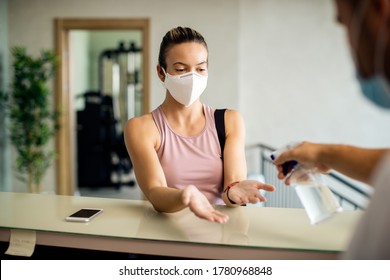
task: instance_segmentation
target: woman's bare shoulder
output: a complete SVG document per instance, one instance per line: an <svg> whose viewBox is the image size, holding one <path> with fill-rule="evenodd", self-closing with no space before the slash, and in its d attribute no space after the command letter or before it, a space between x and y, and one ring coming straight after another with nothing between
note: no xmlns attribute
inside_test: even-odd
<svg viewBox="0 0 390 280"><path fill-rule="evenodd" d="M158 134L157 128L155 124L151 113L150 113L137 117L132 118L127 121L125 127L125 134L136 134L139 136L148 135L152 135L156 133L157 132Z"/></svg>
<svg viewBox="0 0 390 280"><path fill-rule="evenodd" d="M149 113L141 116L132 118L127 121L126 123L126 127L128 127L140 129L147 129L151 126L154 126L154 123L153 118L151 113Z"/></svg>
<svg viewBox="0 0 390 280"><path fill-rule="evenodd" d="M144 146L149 144L153 146L154 148L159 147L160 139L160 135L151 113L150 113L137 117L132 118L127 121L124 132L126 142L131 145L138 146Z"/></svg>
<svg viewBox="0 0 390 280"><path fill-rule="evenodd" d="M236 131L242 131L242 129L245 129L245 125L243 119L241 115L237 110L230 109L226 111L225 122L226 131L227 135L231 133L229 132Z"/></svg>
<svg viewBox="0 0 390 280"><path fill-rule="evenodd" d="M239 125L242 121L242 117L239 111L233 109L229 109L226 111L226 115L225 119L227 123L239 123Z"/></svg>

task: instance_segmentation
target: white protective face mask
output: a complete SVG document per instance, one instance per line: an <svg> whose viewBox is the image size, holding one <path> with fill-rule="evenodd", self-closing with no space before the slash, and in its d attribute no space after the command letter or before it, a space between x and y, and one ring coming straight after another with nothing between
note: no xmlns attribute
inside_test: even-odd
<svg viewBox="0 0 390 280"><path fill-rule="evenodd" d="M165 76L164 86L170 93L175 100L180 103L187 107L197 100L204 91L207 85L208 76L199 75L199 74L195 72L191 72L180 75L170 75L163 69Z"/></svg>

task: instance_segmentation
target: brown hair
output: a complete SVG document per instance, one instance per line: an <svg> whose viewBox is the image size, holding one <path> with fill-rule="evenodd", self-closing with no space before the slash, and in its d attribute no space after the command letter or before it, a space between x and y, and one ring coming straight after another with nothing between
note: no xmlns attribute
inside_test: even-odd
<svg viewBox="0 0 390 280"><path fill-rule="evenodd" d="M195 30L188 27L179 27L172 29L166 33L161 42L158 60L159 64L166 70L166 56L169 49L172 45L180 44L187 42L196 42L204 45L208 51L208 48L203 36Z"/></svg>

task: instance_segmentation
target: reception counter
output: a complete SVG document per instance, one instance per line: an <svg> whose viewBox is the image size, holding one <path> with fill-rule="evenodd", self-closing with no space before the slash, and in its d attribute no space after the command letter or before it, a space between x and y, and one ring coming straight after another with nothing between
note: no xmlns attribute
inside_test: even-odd
<svg viewBox="0 0 390 280"><path fill-rule="evenodd" d="M0 241L9 242L12 229L27 230L36 232L36 244L51 246L153 255L157 258L165 256L187 258L214 259L337 259L346 248L362 211L346 211L339 213L332 218L317 225L311 225L303 209L251 207L237 207L215 206L221 211L229 215L228 224L222 225L200 219L187 209L173 214L157 213L148 201L39 194L0 192ZM88 223L70 222L65 221L66 216L84 207L89 208L103 208L104 212Z"/></svg>

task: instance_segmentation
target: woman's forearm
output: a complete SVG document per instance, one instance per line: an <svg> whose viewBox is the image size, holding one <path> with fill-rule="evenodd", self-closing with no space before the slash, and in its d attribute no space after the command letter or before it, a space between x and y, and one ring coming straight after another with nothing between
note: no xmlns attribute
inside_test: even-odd
<svg viewBox="0 0 390 280"><path fill-rule="evenodd" d="M161 212L171 213L179 211L187 207L182 200L182 190L177 189L168 187L154 187L149 190L147 197L152 204L156 211Z"/></svg>

